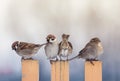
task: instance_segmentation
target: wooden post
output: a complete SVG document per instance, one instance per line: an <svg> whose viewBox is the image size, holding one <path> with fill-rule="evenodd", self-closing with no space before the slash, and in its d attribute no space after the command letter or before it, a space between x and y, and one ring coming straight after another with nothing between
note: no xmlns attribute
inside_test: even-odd
<svg viewBox="0 0 120 81"><path fill-rule="evenodd" d="M37 60L22 60L22 81L39 81L39 61Z"/></svg>
<svg viewBox="0 0 120 81"><path fill-rule="evenodd" d="M57 62L52 62L51 67L51 81L69 81L69 65L68 61L55 61Z"/></svg>
<svg viewBox="0 0 120 81"><path fill-rule="evenodd" d="M102 62L100 61L93 61L94 65L93 65L88 61L86 61L85 64L85 81L102 81Z"/></svg>

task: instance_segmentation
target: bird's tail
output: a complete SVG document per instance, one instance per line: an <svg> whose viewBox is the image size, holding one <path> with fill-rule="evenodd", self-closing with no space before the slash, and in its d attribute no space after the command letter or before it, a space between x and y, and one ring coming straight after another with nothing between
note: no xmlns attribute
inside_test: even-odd
<svg viewBox="0 0 120 81"><path fill-rule="evenodd" d="M73 60L80 57L78 55L70 59L67 60L69 61Z"/></svg>
<svg viewBox="0 0 120 81"><path fill-rule="evenodd" d="M48 43L44 43L42 44L40 45L42 46L47 44Z"/></svg>
<svg viewBox="0 0 120 81"><path fill-rule="evenodd" d="M37 44L39 48L40 47L41 47L47 44L48 43L44 43L42 44Z"/></svg>

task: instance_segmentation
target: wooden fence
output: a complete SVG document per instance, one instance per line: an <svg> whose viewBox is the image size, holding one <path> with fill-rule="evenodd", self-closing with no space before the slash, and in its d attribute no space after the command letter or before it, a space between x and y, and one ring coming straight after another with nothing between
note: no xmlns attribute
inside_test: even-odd
<svg viewBox="0 0 120 81"><path fill-rule="evenodd" d="M39 61L35 60L22 60L22 81L39 81ZM70 81L69 78L69 62L67 61L55 61L57 62L52 62L51 67L51 81ZM85 71L85 77L84 75L85 81L102 81L102 62L100 61L96 61L92 62L94 63L94 67L91 63L87 61L86 60L84 69Z"/></svg>

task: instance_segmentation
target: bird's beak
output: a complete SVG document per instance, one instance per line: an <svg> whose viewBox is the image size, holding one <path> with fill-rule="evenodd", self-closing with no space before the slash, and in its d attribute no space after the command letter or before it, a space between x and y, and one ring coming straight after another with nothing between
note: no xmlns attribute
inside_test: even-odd
<svg viewBox="0 0 120 81"><path fill-rule="evenodd" d="M13 47L12 50L16 50L16 47Z"/></svg>
<svg viewBox="0 0 120 81"><path fill-rule="evenodd" d="M49 42L49 39L47 39L47 42Z"/></svg>

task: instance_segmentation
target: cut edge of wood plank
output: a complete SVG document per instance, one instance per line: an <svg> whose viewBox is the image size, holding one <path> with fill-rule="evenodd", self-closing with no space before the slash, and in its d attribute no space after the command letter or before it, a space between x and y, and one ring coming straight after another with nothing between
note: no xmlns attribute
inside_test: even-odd
<svg viewBox="0 0 120 81"><path fill-rule="evenodd" d="M56 62L52 62L51 67L51 81L55 81L57 79L55 78L56 74L55 63Z"/></svg>
<svg viewBox="0 0 120 81"><path fill-rule="evenodd" d="M69 81L69 61L66 61L65 64L65 73L64 73L66 77L65 80L63 81ZM68 76L66 76L66 75L67 75Z"/></svg>
<svg viewBox="0 0 120 81"><path fill-rule="evenodd" d="M20 61L22 62L22 81L39 81L39 61L37 60L24 60Z"/></svg>
<svg viewBox="0 0 120 81"><path fill-rule="evenodd" d="M51 65L51 81L69 81L69 64L68 61L53 61ZM54 70L56 70L54 71ZM54 66L54 67L53 67ZM55 73L54 73L55 72ZM55 75L54 75L55 74Z"/></svg>
<svg viewBox="0 0 120 81"><path fill-rule="evenodd" d="M102 81L102 62L100 61L93 61L94 65L93 65L88 61L86 61L85 64L85 81Z"/></svg>

